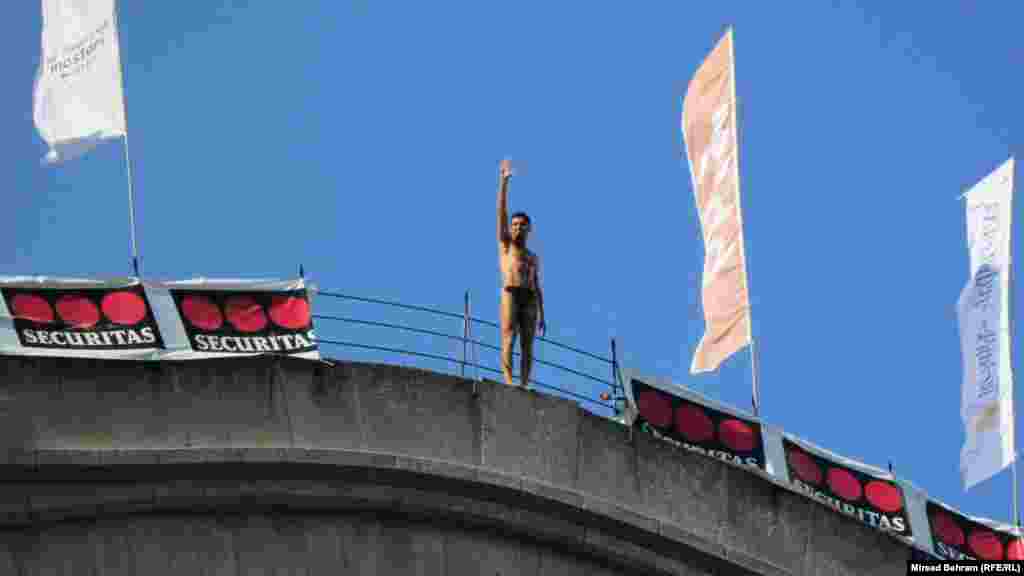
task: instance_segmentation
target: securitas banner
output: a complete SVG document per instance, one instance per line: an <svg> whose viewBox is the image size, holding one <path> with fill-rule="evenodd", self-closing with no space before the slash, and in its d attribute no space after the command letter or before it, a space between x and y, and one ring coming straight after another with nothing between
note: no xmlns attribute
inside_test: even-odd
<svg viewBox="0 0 1024 576"><path fill-rule="evenodd" d="M845 515L855 518L871 526L908 539L912 537L912 533L903 490L891 475L863 464L834 455L785 434L783 441L783 446L790 484L797 490Z"/></svg>
<svg viewBox="0 0 1024 576"><path fill-rule="evenodd" d="M957 560L983 560L990 561L1013 560L1024 560L1024 540L1019 536L1014 534L1012 527L963 515L946 506L930 499L925 506L931 532L935 554L944 559Z"/></svg>
<svg viewBox="0 0 1024 576"><path fill-rule="evenodd" d="M169 300L175 312L173 325L167 326L165 332L169 350L166 356L191 358L270 354L290 355L318 359L319 355L312 323L311 304L312 290L301 280L287 281L199 280L194 280L147 285L155 299Z"/></svg>
<svg viewBox="0 0 1024 576"><path fill-rule="evenodd" d="M136 278L105 280L41 277L0 277L0 354L110 358L144 360L184 360L196 358L273 354L319 359L312 321L311 296L315 289L300 279L292 281L258 280L213 280L203 279L173 282L141 282Z"/></svg>
<svg viewBox="0 0 1024 576"><path fill-rule="evenodd" d="M635 408L634 425L647 432L682 449L695 452L739 466L766 471L764 442L760 422L723 407L715 407L693 395L686 394L681 390L674 394L664 389L668 387L630 374L627 380L627 387Z"/></svg>
<svg viewBox="0 0 1024 576"><path fill-rule="evenodd" d="M0 277L0 352L5 354L150 359L163 348L163 342L152 307L142 284L136 279L122 279L106 281L39 277Z"/></svg>

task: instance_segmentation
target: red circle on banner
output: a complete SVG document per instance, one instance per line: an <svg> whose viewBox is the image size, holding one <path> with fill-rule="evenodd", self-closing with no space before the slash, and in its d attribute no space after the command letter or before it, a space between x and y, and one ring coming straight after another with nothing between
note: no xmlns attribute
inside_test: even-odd
<svg viewBox="0 0 1024 576"><path fill-rule="evenodd" d="M106 295L101 302L101 307L104 315L116 324L128 326L137 324L145 318L147 313L145 301L137 293L126 291L118 291Z"/></svg>
<svg viewBox="0 0 1024 576"><path fill-rule="evenodd" d="M1006 560L1024 560L1024 540L1020 539L1016 539L1009 542L1006 549Z"/></svg>
<svg viewBox="0 0 1024 576"><path fill-rule="evenodd" d="M787 459L790 466L796 473L799 478L808 483L817 485L821 482L822 474L820 469L810 456L801 451L795 450L789 452Z"/></svg>
<svg viewBox="0 0 1024 576"><path fill-rule="evenodd" d="M645 390L640 394L637 402L640 414L643 418L653 425L660 427L666 427L670 425L672 420L672 410L671 401L663 394L654 390Z"/></svg>
<svg viewBox="0 0 1024 576"><path fill-rule="evenodd" d="M714 426L712 421L700 407L690 404L684 403L677 408L675 418L676 429L680 433L689 441L697 443L706 441L714 437Z"/></svg>
<svg viewBox="0 0 1024 576"><path fill-rule="evenodd" d="M860 483L854 475L845 469L833 467L828 470L827 475L827 483L833 492L848 501L855 501L860 499L862 494L862 489Z"/></svg>
<svg viewBox="0 0 1024 576"><path fill-rule="evenodd" d="M267 326L267 318L261 306L252 297L246 296L234 296L229 299L225 305L225 312L228 322L237 330L241 332L256 332L261 330Z"/></svg>
<svg viewBox="0 0 1024 576"><path fill-rule="evenodd" d="M720 423L719 428L719 434L722 442L732 449L738 452L748 452L754 449L756 442L755 436L751 427L741 421L733 419L729 419Z"/></svg>
<svg viewBox="0 0 1024 576"><path fill-rule="evenodd" d="M300 329L309 325L311 318L309 302L304 298L288 296L274 296L270 308L269 315L272 321L277 325L283 328L290 329Z"/></svg>
<svg viewBox="0 0 1024 576"><path fill-rule="evenodd" d="M194 326L203 330L213 331L219 329L223 323L223 317L219 308L215 303L205 296L186 296L181 303L182 312L186 319Z"/></svg>
<svg viewBox="0 0 1024 576"><path fill-rule="evenodd" d="M59 315L64 322L76 328L88 328L97 324L100 319L100 313L98 308L90 299L83 296L75 295L67 295L58 299L55 307Z"/></svg>
<svg viewBox="0 0 1024 576"><path fill-rule="evenodd" d="M931 521L933 530L940 540L946 544L954 546L962 546L965 541L964 533L954 520L949 515L940 512L933 515Z"/></svg>
<svg viewBox="0 0 1024 576"><path fill-rule="evenodd" d="M12 312L14 317L20 319L29 320L38 323L52 323L54 320L54 313L50 305L43 297L33 294L17 294L11 301Z"/></svg>
<svg viewBox="0 0 1024 576"><path fill-rule="evenodd" d="M986 530L978 530L971 533L968 540L970 549L981 559L986 560L1001 560L1003 556L1003 547L997 536L993 532Z"/></svg>
<svg viewBox="0 0 1024 576"><path fill-rule="evenodd" d="M898 488L894 485L888 482L877 480L872 480L866 485L864 490L866 498L870 503L883 512L894 513L902 509L903 505L902 497Z"/></svg>

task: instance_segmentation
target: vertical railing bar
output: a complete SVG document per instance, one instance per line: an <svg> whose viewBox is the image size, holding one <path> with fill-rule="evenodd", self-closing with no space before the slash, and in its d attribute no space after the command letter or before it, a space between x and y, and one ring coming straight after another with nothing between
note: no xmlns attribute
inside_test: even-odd
<svg viewBox="0 0 1024 576"><path fill-rule="evenodd" d="M462 341L462 359L460 369L460 375L463 379L465 377L465 373L467 350L468 328L469 323L468 319L469 313L469 293L467 289L464 296L463 332Z"/></svg>
<svg viewBox="0 0 1024 576"><path fill-rule="evenodd" d="M612 400L613 404L613 410L616 416L619 416L621 412L619 408L619 386L616 341L614 337L610 338L611 354L612 386L613 392L615 396Z"/></svg>

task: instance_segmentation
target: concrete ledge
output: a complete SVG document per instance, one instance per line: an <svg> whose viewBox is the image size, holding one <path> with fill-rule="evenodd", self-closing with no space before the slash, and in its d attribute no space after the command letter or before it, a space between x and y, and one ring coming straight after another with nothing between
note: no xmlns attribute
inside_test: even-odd
<svg viewBox="0 0 1024 576"><path fill-rule="evenodd" d="M623 558L648 550L645 570L690 574L681 564L721 562L720 572L801 575L903 574L909 554L907 544L855 521L759 474L686 451L583 410L575 403L529 390L388 365L340 362L333 365L292 358L249 358L160 363L0 357L0 388L8 396L0 405L0 484L15 491L0 500L0 524L17 529L65 517L148 512L192 506L204 510L257 506L262 499L314 514L316 506L348 513L364 510L419 518L446 517L456 524L479 525L500 533L514 525L520 538L564 544ZM32 493L31 484L68 485L67 494Z"/></svg>
<svg viewBox="0 0 1024 576"><path fill-rule="evenodd" d="M367 511L397 514L416 520L497 530L504 534L561 547L628 570L652 574L684 574L694 570L718 570L728 565L730 574L791 574L778 571L766 572L753 561L743 561L750 569L737 569L742 555L688 533L677 527L668 531L666 521L638 513L614 503L539 482L479 467L372 452L289 449L263 449L229 450L196 448L163 454L154 462L149 452L35 451L33 464L0 464L0 482L5 498L0 504L0 527L8 529L125 514L147 514L185 510L211 513L264 510L301 510L340 514Z"/></svg>

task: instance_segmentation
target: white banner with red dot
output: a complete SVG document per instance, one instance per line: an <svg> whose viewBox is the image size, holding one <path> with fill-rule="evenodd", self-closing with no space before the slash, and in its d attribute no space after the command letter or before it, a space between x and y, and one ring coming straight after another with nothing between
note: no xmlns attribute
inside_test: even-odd
<svg viewBox="0 0 1024 576"><path fill-rule="evenodd" d="M753 415L721 404L666 379L643 376L632 370L624 368L621 372L627 401L625 423L639 428L682 449L770 475L774 472L773 460L770 456L770 445L766 440L775 434L775 429L765 425Z"/></svg>
<svg viewBox="0 0 1024 576"><path fill-rule="evenodd" d="M933 554L941 558L951 560L981 560L985 561L1024 560L1024 539L1019 529L986 519L967 516L937 501L929 500L927 504L927 518L933 542Z"/></svg>
<svg viewBox="0 0 1024 576"><path fill-rule="evenodd" d="M160 316L167 344L163 359L184 359L275 354L314 359L320 358L312 321L312 295L315 290L301 279L284 281L273 280L198 279L146 284L147 290Z"/></svg>
<svg viewBox="0 0 1024 576"><path fill-rule="evenodd" d="M283 355L320 359L312 322L312 296L314 289L301 280L242 280L200 279L172 282L142 282L136 278L104 280L40 277L0 277L0 354L86 357L149 360L171 360L262 355Z"/></svg>
<svg viewBox="0 0 1024 576"><path fill-rule="evenodd" d="M784 434L782 440L789 485L797 491L843 514L891 534L912 540L914 535L908 501L903 485L889 472L835 454L789 434Z"/></svg>
<svg viewBox="0 0 1024 576"><path fill-rule="evenodd" d="M164 347L161 332L144 286L134 278L105 280L41 277L2 277L0 281L0 350L2 354L135 359L153 359Z"/></svg>

